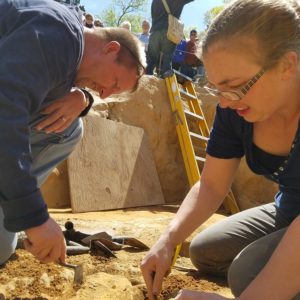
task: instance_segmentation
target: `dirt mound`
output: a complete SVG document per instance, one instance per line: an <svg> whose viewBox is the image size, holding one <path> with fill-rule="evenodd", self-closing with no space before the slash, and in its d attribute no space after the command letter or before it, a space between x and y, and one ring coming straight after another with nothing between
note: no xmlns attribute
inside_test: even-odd
<svg viewBox="0 0 300 300"><path fill-rule="evenodd" d="M141 300L146 299L146 289L140 269L140 262L147 252L126 245L120 250L114 252L117 258L107 258L100 252L67 257L67 262L75 264L84 263L85 281L80 285L73 285L73 271L55 264L41 264L24 250L17 250L16 254L5 266L0 269L0 299L35 299L44 300L49 299L84 300L88 299L103 300L113 300L117 299L130 300ZM91 233L105 231L112 235L123 235L135 237L150 246L156 241L177 210L179 206L161 206L157 207L144 208L81 214L63 213L52 213L52 215L59 224L63 225L66 220L72 220L79 231ZM169 277L165 279L161 299L169 299L177 293L182 287L210 291L217 291L224 295L231 295L225 281L200 276L195 273L181 272L174 269ZM190 260L186 257L188 244L192 236L186 242L177 261L177 265L192 268ZM220 215L215 215L196 232L225 217Z"/></svg>

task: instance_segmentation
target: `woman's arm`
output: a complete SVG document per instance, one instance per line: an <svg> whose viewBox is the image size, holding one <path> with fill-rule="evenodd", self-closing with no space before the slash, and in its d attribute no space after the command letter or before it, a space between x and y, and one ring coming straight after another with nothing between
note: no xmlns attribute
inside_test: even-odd
<svg viewBox="0 0 300 300"><path fill-rule="evenodd" d="M165 231L143 260L141 267L148 290L150 299L153 299L153 294L159 294L163 278L170 267L173 253L176 246L184 241L191 233L211 216L219 207L227 194L229 190L239 163L240 159L218 159L207 155L205 166L202 173L201 182L196 183L189 192L178 211L175 217L171 222Z"/></svg>
<svg viewBox="0 0 300 300"><path fill-rule="evenodd" d="M268 262L264 268L240 296L235 300L265 300L269 299L276 300L290 300L300 292L300 221L300 215L292 222L281 241ZM220 300L229 299L216 294L186 290L181 290L174 300Z"/></svg>
<svg viewBox="0 0 300 300"><path fill-rule="evenodd" d="M300 292L300 215L291 224L271 257L269 261L263 269L242 294L239 298L239 300L263 300L267 299L278 300L291 300L296 294Z"/></svg>

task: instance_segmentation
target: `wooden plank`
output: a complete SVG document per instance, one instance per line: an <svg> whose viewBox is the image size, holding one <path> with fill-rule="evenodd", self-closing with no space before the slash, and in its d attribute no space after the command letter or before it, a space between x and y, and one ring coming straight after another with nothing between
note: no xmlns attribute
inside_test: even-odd
<svg viewBox="0 0 300 300"><path fill-rule="evenodd" d="M41 191L46 204L48 208L59 208L70 207L70 200L69 185L67 165L66 161L64 161L53 170L45 182L41 185Z"/></svg>
<svg viewBox="0 0 300 300"><path fill-rule="evenodd" d="M67 161L70 187L71 205L73 212L82 212L114 209L161 204L163 204L164 200L153 157L148 142L144 129L108 120L95 115L84 117L84 137Z"/></svg>

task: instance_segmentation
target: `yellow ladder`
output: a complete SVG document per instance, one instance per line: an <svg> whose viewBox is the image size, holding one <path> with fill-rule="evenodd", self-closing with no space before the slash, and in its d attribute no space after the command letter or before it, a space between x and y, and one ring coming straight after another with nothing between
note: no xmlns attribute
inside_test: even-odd
<svg viewBox="0 0 300 300"><path fill-rule="evenodd" d="M176 121L176 128L182 153L190 188L200 179L200 167L202 171L203 164L205 161L205 151L209 137L209 129L199 102L192 80L188 77L174 70L170 70L163 75L165 79L172 111L174 113ZM239 209L232 191L230 191L224 200L223 205L226 211L232 214L239 212ZM193 126L192 131L189 129Z"/></svg>

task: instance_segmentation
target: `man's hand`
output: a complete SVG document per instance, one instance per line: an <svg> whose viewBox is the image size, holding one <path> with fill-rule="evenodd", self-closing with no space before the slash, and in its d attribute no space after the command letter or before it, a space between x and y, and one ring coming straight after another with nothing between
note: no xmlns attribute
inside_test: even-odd
<svg viewBox="0 0 300 300"><path fill-rule="evenodd" d="M45 108L41 113L48 116L36 125L36 130L43 130L47 133L58 133L63 131L71 125L72 123L81 113L88 105L84 93L78 89L74 89L64 97L57 100Z"/></svg>
<svg viewBox="0 0 300 300"><path fill-rule="evenodd" d="M57 261L65 262L66 250L66 246L64 237L61 229L57 223L50 217L46 222L39 226L30 228L25 231L27 238L24 242L25 249L28 251L43 263L47 263Z"/></svg>
<svg viewBox="0 0 300 300"><path fill-rule="evenodd" d="M196 291L186 290L181 290L173 300L228 300L232 299L233 300L233 298L228 298L218 295L214 293L209 293Z"/></svg>

